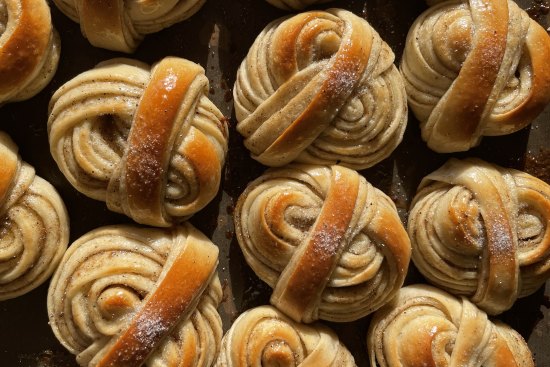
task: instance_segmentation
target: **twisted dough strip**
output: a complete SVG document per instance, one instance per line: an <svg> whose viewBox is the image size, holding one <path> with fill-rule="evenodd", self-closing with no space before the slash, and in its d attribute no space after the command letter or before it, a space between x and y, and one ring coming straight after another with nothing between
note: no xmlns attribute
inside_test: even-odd
<svg viewBox="0 0 550 367"><path fill-rule="evenodd" d="M188 223L168 230L139 228L131 226L113 226L100 228L86 234L70 246L52 280L48 295L48 308L50 324L59 341L72 353L77 355L77 361L81 366L114 367L137 366L210 366L218 353L222 335L221 320L216 310L222 295L221 286L216 271L218 260L218 249L201 233Z"/></svg>
<svg viewBox="0 0 550 367"><path fill-rule="evenodd" d="M124 213L140 223L158 226L168 226L193 214L204 207L217 194L227 147L227 126L221 113L206 96L208 81L201 66L186 60L177 58L165 58L153 67L151 73L145 65L127 60L113 60L81 74L61 87L52 97L48 125L51 152L61 170L75 188L91 198L105 201L111 210Z"/></svg>
<svg viewBox="0 0 550 367"><path fill-rule="evenodd" d="M395 54L366 21L345 10L331 9L326 12L318 11L303 13L290 18L283 18L270 23L257 38L239 69L234 90L235 110L238 121L237 129L245 138L245 145L251 152L253 158L268 166L281 166L295 160L302 163L331 164L337 163L357 169L367 168L386 158L401 141L406 126L407 110L405 91L400 74L393 64Z"/></svg>
<svg viewBox="0 0 550 367"><path fill-rule="evenodd" d="M270 4L284 10L300 10L305 8L308 6L315 4L319 4L329 2L334 0L265 0Z"/></svg>
<svg viewBox="0 0 550 367"><path fill-rule="evenodd" d="M236 235L247 262L261 279L274 288L271 303L297 321L310 322L319 318L334 321L351 321L356 320L372 312L389 300L402 285L407 271L410 258L410 243L393 203L385 194L373 187L355 171L339 166L323 166L293 165L285 168L269 171L249 185L238 200L235 212Z"/></svg>
<svg viewBox="0 0 550 367"><path fill-rule="evenodd" d="M509 309L518 297L524 297L536 291L550 276L550 186L530 175L516 170L502 168L479 160L471 159L462 161L451 159L442 167L424 178L413 201L409 218L408 229L413 247L413 262L430 282L452 293L468 297L481 308L492 314L497 314Z"/></svg>
<svg viewBox="0 0 550 367"><path fill-rule="evenodd" d="M51 80L57 68L60 52L60 42L59 37L52 25L50 11L46 0L0 0L0 105L7 102L19 101L31 98L43 89Z"/></svg>
<svg viewBox="0 0 550 367"><path fill-rule="evenodd" d="M543 28L534 21L511 0L454 0L445 2L431 1L437 4L422 14L413 25L408 35L401 68L404 77L410 106L421 123L422 136L430 148L438 152L448 152L465 151L478 144L483 135L502 135L514 132L526 126L543 110L550 100L550 37Z"/></svg>
<svg viewBox="0 0 550 367"><path fill-rule="evenodd" d="M107 2L94 0L53 0L57 7L66 15L74 21L80 24L82 33L94 46L116 51L131 53L135 50L146 34L154 33L189 18L201 8L206 0L111 0Z"/></svg>
<svg viewBox="0 0 550 367"><path fill-rule="evenodd" d="M414 285L402 288L394 299L375 314L371 322L367 339L367 345L372 367L414 367L418 366L481 367L534 367L532 356L524 339L514 330L507 325L497 321L491 322L485 313L477 308L465 298L460 299L430 286L422 285Z"/></svg>
<svg viewBox="0 0 550 367"><path fill-rule="evenodd" d="M222 340L222 348L215 367L247 367L276 366L284 367L297 366L306 366L327 367L331 366L346 367L356 366L353 356L339 340L333 331L321 325L304 325L295 322L271 306L261 306L247 311L240 315L228 331Z"/></svg>
<svg viewBox="0 0 550 367"><path fill-rule="evenodd" d="M0 301L17 297L28 292L42 284L54 271L59 263L67 247L69 239L69 223L65 207L60 197L54 188L45 180L35 175L34 168L21 160L17 152L17 147L7 134L0 132L0 292Z"/></svg>

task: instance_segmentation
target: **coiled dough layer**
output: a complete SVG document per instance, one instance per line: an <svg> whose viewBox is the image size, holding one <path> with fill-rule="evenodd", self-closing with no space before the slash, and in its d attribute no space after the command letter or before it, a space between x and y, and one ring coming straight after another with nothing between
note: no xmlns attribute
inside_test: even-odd
<svg viewBox="0 0 550 367"><path fill-rule="evenodd" d="M236 235L247 262L259 277L274 289L270 302L296 321L309 322L319 319L343 322L356 320L374 311L388 301L402 285L407 272L410 255L410 242L391 199L371 185L355 171L339 166L291 165L284 168L270 170L250 184L239 198L235 211Z"/></svg>
<svg viewBox="0 0 550 367"><path fill-rule="evenodd" d="M127 215L140 223L158 226L169 226L175 222L179 222L200 210L210 202L218 192L227 146L228 125L221 113L207 97L208 81L201 66L183 59L170 57L162 60L150 70L146 65L126 59L114 59L79 75L61 87L51 99L48 126L50 150L61 171L77 190L94 199L105 201L110 209Z"/></svg>
<svg viewBox="0 0 550 367"><path fill-rule="evenodd" d="M406 126L407 106L404 86L400 75L393 63L395 54L366 21L350 12L338 8L325 11L305 12L289 18L281 18L269 24L257 38L239 69L234 89L235 110L238 121L237 129L245 138L245 145L251 152L253 158L268 166L281 166L292 161L316 164L340 164L356 169L368 168L387 157L401 141Z"/></svg>
<svg viewBox="0 0 550 367"><path fill-rule="evenodd" d="M122 225L99 228L86 234L71 245L53 278L48 292L48 312L51 326L56 337L71 353L76 354L78 363L82 366L106 367L141 366L211 366L218 354L222 335L221 319L216 309L221 299L222 291L216 271L219 249L189 223L169 229L156 229Z"/></svg>

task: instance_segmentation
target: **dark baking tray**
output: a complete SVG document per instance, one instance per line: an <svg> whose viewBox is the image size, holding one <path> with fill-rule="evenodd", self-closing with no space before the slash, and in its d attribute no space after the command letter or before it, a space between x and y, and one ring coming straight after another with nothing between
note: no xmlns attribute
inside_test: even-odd
<svg viewBox="0 0 550 367"><path fill-rule="evenodd" d="M268 302L270 290L253 273L245 263L233 233L232 211L235 201L248 182L262 173L266 169L250 158L234 128L236 123L232 110L232 88L238 67L256 36L268 22L286 14L261 0L208 0L205 6L192 18L156 34L148 36L132 57L151 64L169 54L184 57L204 65L211 84L210 97L230 120L230 147L221 190L213 202L191 219L192 223L210 237L221 249L219 272L224 287L224 297L220 308L225 330L243 310ZM54 91L71 78L104 60L125 55L94 48L81 36L79 26L69 20L52 5L53 21L62 38L62 53L58 72L45 90L31 100L0 107L0 128L8 132L19 146L22 157L36 168L37 173L52 183L61 193L69 212L71 223L71 242L88 231L103 225L130 222L126 217L109 212L103 203L92 200L80 194L70 186L58 169L49 152L46 128L48 102ZM47 283L28 294L12 300L0 302L0 366L77 366L74 358L57 341L49 328L46 309ZM403 142L389 158L372 168L361 172L368 180L388 194L395 201L404 222L408 205L421 178L438 167L452 155L440 155L429 150L421 140L417 122L411 114ZM509 136L483 139L480 146L466 153L453 155L459 157L476 156L501 165L521 169L550 182L550 107L529 127ZM421 0L347 0L324 5L345 8L367 19L393 49L400 60L407 31L414 20L427 6ZM548 346L550 331L550 318L548 314L550 286L522 300L500 318L519 331L529 343L538 366L550 366L550 350ZM331 324L354 355L359 366L368 366L365 339L369 316L356 322L347 324ZM547 0L517 1L548 28ZM423 281L412 265L406 283Z"/></svg>

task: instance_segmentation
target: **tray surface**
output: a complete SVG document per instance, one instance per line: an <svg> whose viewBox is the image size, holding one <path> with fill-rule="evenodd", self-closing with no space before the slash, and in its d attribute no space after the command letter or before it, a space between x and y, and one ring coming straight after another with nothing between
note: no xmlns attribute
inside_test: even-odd
<svg viewBox="0 0 550 367"><path fill-rule="evenodd" d="M61 59L57 73L46 89L30 100L0 107L0 125L19 146L20 156L36 168L37 173L55 186L65 201L71 221L71 242L90 230L104 225L131 222L127 217L108 211L104 203L92 200L77 192L59 171L49 152L46 127L48 102L54 91L74 76L95 66L98 62L115 57L128 57L151 63L169 55L183 57L202 64L210 81L210 97L230 121L230 146L220 193L207 207L189 220L220 247L220 264L218 269L225 295L220 307L225 331L243 310L268 303L270 290L246 265L233 232L232 211L237 198L248 182L260 175L266 169L250 158L235 130L236 120L233 112L231 92L237 69L255 38L267 23L288 13L277 9L262 0L208 0L202 9L190 19L155 34L147 36L135 54L127 55L94 48L81 35L79 26L68 19L51 4L53 21L62 38ZM550 183L550 106L532 125L512 135L483 139L481 145L466 153L447 155L431 152L421 139L417 121L411 113L403 142L389 158L362 173L370 182L388 194L397 205L401 219L405 222L408 205L422 177L439 167L450 157L478 157L500 165L524 170ZM46 309L47 283L37 289L16 299L0 302L0 366L77 366L75 358L58 343L49 327ZM427 7L421 0L341 0L315 8L341 7L367 19L396 53L396 62L400 61L407 32L414 19ZM529 297L519 300L512 309L499 317L521 333L528 342L534 354L537 366L550 366L550 350L547 346L550 334L549 297L550 285ZM330 324L352 352L359 366L368 366L365 339L370 317L345 324ZM547 0L527 0L517 2L546 27L550 27ZM422 278L411 264L407 284L422 282Z"/></svg>

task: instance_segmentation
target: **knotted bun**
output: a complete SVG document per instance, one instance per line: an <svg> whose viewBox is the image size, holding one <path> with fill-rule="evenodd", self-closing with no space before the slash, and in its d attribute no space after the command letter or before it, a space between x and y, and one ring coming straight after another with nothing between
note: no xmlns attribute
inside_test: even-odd
<svg viewBox="0 0 550 367"><path fill-rule="evenodd" d="M413 260L416 266L430 282L452 293L468 297L479 307L491 314L498 314L510 308L517 299L534 293L550 276L550 185L530 175L516 170L503 168L475 159L459 160L451 159L442 167L424 178L413 201L409 217L408 230L413 248Z"/></svg>
<svg viewBox="0 0 550 367"><path fill-rule="evenodd" d="M150 70L146 65L128 60L115 59L79 75L61 87L52 97L48 125L49 140L51 152L61 171L77 190L94 199L105 201L111 210L123 213L140 223L158 226L169 226L190 216L208 204L218 192L227 146L227 125L221 113L207 97L208 81L201 66L183 59L171 57L162 60Z"/></svg>
<svg viewBox="0 0 550 367"><path fill-rule="evenodd" d="M439 153L465 151L478 144L484 135L490 136L509 134L526 126L539 114L550 101L550 35L511 0L453 0L449 1L431 1L434 5L421 15L413 25L408 35L401 66L401 71L404 77L410 107L421 123L422 136L430 148Z"/></svg>
<svg viewBox="0 0 550 367"><path fill-rule="evenodd" d="M34 168L22 160L17 152L17 147L7 134L0 131L0 300L10 299L26 293L39 286L53 273L60 261L67 247L69 239L69 221L65 207L58 193L47 181L36 175Z"/></svg>
<svg viewBox="0 0 550 367"><path fill-rule="evenodd" d="M504 323L489 320L487 314L477 308L465 298L460 299L435 288L424 285L413 285L402 288L394 299L374 314L368 331L367 344L371 367L459 366L464 367L534 367L532 355L524 339L514 330Z"/></svg>
<svg viewBox="0 0 550 367"><path fill-rule="evenodd" d="M251 152L253 158L268 166L281 166L292 161L319 164L340 164L356 169L370 167L387 157L401 141L406 126L407 108L404 84L394 63L394 55L390 48L367 22L348 11L337 9L306 12L292 17L279 19L269 24L258 36L238 71L234 91L235 110L238 121L237 129L245 138L244 144Z"/></svg>
<svg viewBox="0 0 550 367"><path fill-rule="evenodd" d="M251 367L274 366L286 367L297 366L328 366L349 367L356 366L353 357L333 331L319 324L311 325L306 325L295 322L271 306L261 306L244 312L236 320L223 338L221 352L215 367Z"/></svg>
<svg viewBox="0 0 550 367"><path fill-rule="evenodd" d="M309 322L319 319L343 322L356 320L372 312L389 300L402 285L407 272L410 255L410 242L396 211L395 205L385 194L373 187L355 171L339 166L291 165L287 167L268 171L250 184L239 198L235 211L236 235L247 262L261 279L274 289L271 303L296 321Z"/></svg>
<svg viewBox="0 0 550 367"><path fill-rule="evenodd" d="M154 0L150 1L128 0L114 0L107 2L88 0L53 0L57 7L66 15L74 21L80 24L82 33L94 46L116 51L131 53L135 50L145 35L157 32L174 24L189 18L199 10L206 0Z"/></svg>
<svg viewBox="0 0 550 367"><path fill-rule="evenodd" d="M99 228L88 233L73 243L69 248L52 280L48 295L48 312L51 326L56 337L71 353L76 354L78 363L82 366L98 367L153 366L211 366L217 356L222 336L221 318L216 310L223 294L216 270L219 249L189 223L169 229L140 228L132 226L114 226Z"/></svg>

